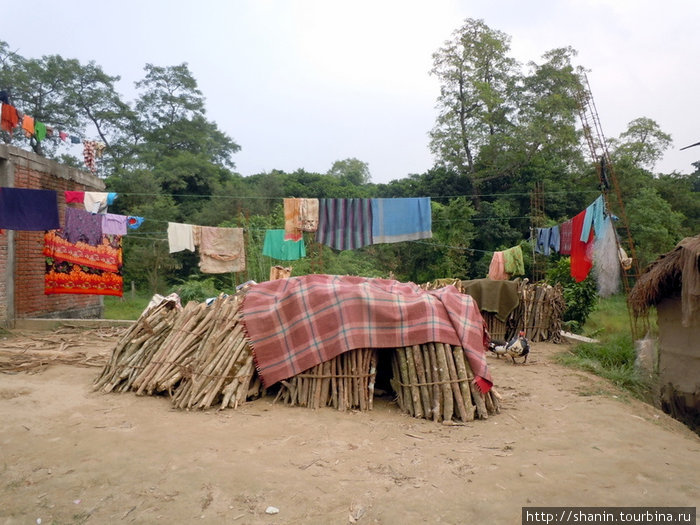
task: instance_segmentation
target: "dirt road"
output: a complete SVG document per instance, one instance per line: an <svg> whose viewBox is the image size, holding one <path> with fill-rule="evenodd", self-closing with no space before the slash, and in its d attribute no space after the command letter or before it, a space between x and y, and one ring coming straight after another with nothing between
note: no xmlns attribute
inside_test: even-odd
<svg viewBox="0 0 700 525"><path fill-rule="evenodd" d="M171 409L168 399L121 394L104 395L92 392L91 385L100 369L56 364L36 373L0 374L0 524L146 523L309 524L393 524L436 523L519 524L522 506L696 506L700 500L700 439L681 424L652 407L627 397L602 379L554 364L550 357L567 346L536 343L527 366L515 366L502 359L489 358L497 388L503 396L503 412L484 421L448 426L404 416L388 397L378 398L371 413L341 413L329 408L315 411L272 404L272 398L255 400L234 411L180 412ZM115 339L105 338L80 347L89 354L107 353ZM279 514L265 514L268 507L279 508Z"/></svg>

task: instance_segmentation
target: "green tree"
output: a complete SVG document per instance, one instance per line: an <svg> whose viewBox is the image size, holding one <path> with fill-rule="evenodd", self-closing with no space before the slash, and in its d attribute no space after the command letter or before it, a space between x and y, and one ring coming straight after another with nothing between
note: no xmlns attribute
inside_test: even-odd
<svg viewBox="0 0 700 525"><path fill-rule="evenodd" d="M347 159L335 161L327 174L357 186L369 183L371 179L369 167L367 163L359 160L356 158L349 158Z"/></svg>
<svg viewBox="0 0 700 525"><path fill-rule="evenodd" d="M672 144L671 136L661 130L658 124L652 119L645 117L640 117L630 122L626 130L620 134L619 138L609 141L614 158L628 158L634 164L643 168L652 169L657 161L662 157L664 153Z"/></svg>

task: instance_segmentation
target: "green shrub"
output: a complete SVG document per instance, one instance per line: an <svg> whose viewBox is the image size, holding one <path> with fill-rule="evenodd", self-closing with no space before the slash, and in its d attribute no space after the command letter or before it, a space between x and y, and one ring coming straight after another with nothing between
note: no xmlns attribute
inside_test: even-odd
<svg viewBox="0 0 700 525"><path fill-rule="evenodd" d="M171 288L169 293L177 293L179 296L183 305L190 301L203 301L208 298L218 296L221 292L228 293L227 291L218 288L215 278L208 278L201 280L191 278Z"/></svg>
<svg viewBox="0 0 700 525"><path fill-rule="evenodd" d="M580 332L588 317L596 304L597 299L596 284L591 274L584 281L577 283L570 275L570 258L561 258L556 263L547 273L547 281L553 284L560 283L563 288L563 296L566 304L566 308L563 314L563 320L566 327L575 332Z"/></svg>

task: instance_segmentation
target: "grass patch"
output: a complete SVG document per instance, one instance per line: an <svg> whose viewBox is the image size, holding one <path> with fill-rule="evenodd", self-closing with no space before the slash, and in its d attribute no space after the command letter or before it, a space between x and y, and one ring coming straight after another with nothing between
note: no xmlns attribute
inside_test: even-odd
<svg viewBox="0 0 700 525"><path fill-rule="evenodd" d="M636 351L628 329L626 333L620 333L607 336L603 342L596 344L580 344L576 346L569 352L559 354L554 358L562 364L590 372L607 379L617 386L629 392L638 398L648 402L651 390L650 384L637 370L635 366Z"/></svg>
<svg viewBox="0 0 700 525"><path fill-rule="evenodd" d="M104 296L104 302L103 319L130 320L136 320L141 314L148 304L152 296L138 293L132 298L130 294L126 294L122 297Z"/></svg>

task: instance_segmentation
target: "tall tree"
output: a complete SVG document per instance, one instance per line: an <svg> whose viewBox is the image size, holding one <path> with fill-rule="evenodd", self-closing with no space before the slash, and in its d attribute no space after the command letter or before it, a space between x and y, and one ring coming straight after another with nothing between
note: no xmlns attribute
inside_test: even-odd
<svg viewBox="0 0 700 525"><path fill-rule="evenodd" d="M613 155L618 158L625 157L638 166L648 169L653 169L657 161L661 159L664 153L672 144L671 136L661 130L660 126L652 119L645 117L640 117L628 123L627 129L621 133L618 139L613 139L609 141L613 151Z"/></svg>
<svg viewBox="0 0 700 525"><path fill-rule="evenodd" d="M335 161L327 174L338 178L354 185L360 185L370 183L371 177L369 167L367 163L355 158L349 158L347 159Z"/></svg>

